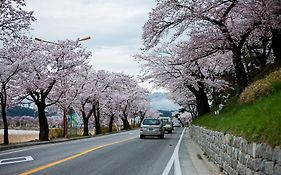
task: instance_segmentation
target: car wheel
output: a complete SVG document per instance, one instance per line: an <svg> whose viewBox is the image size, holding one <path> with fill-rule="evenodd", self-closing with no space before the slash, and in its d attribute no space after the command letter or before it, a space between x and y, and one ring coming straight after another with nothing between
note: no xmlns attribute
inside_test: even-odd
<svg viewBox="0 0 281 175"><path fill-rule="evenodd" d="M172 133L172 130L169 130L168 133Z"/></svg>

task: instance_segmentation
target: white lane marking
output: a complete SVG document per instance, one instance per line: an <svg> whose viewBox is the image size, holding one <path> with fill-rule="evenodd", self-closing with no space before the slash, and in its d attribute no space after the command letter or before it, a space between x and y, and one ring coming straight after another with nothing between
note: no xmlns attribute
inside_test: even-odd
<svg viewBox="0 0 281 175"><path fill-rule="evenodd" d="M24 151L26 151L39 148L50 147L56 145L56 147L59 143L60 145L63 144L67 144L69 143L68 141L66 142L55 143L43 144L38 145L30 146L30 148L26 148L18 150L11 151L5 152L0 153L0 156L9 154L16 153ZM126 135L129 133L131 135L135 134L139 131L137 130L133 130L135 131L122 132L114 134L107 135L96 137L89 138L89 139L98 140L105 138L117 136L121 136ZM87 142L87 140L85 139L81 140L71 140L71 142ZM15 148L13 149L18 149L16 148Z"/></svg>
<svg viewBox="0 0 281 175"><path fill-rule="evenodd" d="M1 159L0 161L0 165L10 164L24 162L35 160L30 156L25 156L27 157L17 157L11 158Z"/></svg>
<svg viewBox="0 0 281 175"><path fill-rule="evenodd" d="M16 153L29 150L35 149L40 146L42 147L45 145L38 145L36 146L32 146L31 148L27 148L18 150L12 151L1 153L0 152L0 156L3 155L9 154Z"/></svg>
<svg viewBox="0 0 281 175"><path fill-rule="evenodd" d="M173 165L174 165L174 175L182 175L181 168L180 169L179 154L178 156L180 144L183 137L183 135L185 131L186 128L183 129L185 130L183 130L179 140L170 159L165 168L162 174L163 175L168 175Z"/></svg>

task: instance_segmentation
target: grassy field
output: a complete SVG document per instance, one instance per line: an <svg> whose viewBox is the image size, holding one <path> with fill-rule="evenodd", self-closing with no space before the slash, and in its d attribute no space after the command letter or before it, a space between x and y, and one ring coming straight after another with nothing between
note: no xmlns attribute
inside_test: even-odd
<svg viewBox="0 0 281 175"><path fill-rule="evenodd" d="M281 146L281 91L262 98L251 104L238 105L237 99L232 99L225 108L219 115L210 114L200 117L193 122L193 124L203 126L207 128L232 134L237 136L241 136L248 140L252 142L265 142L272 146Z"/></svg>

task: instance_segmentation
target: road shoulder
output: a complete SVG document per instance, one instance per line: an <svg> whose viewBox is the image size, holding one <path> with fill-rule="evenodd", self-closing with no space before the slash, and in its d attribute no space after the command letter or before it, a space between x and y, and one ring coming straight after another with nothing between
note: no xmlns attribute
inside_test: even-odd
<svg viewBox="0 0 281 175"><path fill-rule="evenodd" d="M191 172L195 172L192 175L223 175L223 174L220 170L213 162L209 161L207 157L203 155L203 151L201 149L191 138L189 132L189 128L187 128L187 129L182 142L182 149L180 157L182 159L180 160L181 164L182 174L185 175L191 175L191 173Z"/></svg>

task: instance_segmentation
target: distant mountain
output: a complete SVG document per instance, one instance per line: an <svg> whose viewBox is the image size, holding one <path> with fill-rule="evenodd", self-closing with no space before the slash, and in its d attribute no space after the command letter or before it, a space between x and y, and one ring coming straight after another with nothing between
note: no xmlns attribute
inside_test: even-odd
<svg viewBox="0 0 281 175"><path fill-rule="evenodd" d="M150 95L150 103L153 108L158 110L169 111L174 111L179 109L180 107L180 106L172 101L173 100L168 99L167 95L165 93L159 92L155 92Z"/></svg>
<svg viewBox="0 0 281 175"><path fill-rule="evenodd" d="M158 110L161 114L161 116L167 117L171 117L172 116L172 112L174 112L174 109L173 111L159 110Z"/></svg>
<svg viewBox="0 0 281 175"><path fill-rule="evenodd" d="M37 112L33 109L25 107L17 106L10 108L7 109L7 116L12 116L10 117L19 116L34 116L35 118L36 113Z"/></svg>

